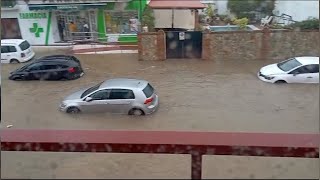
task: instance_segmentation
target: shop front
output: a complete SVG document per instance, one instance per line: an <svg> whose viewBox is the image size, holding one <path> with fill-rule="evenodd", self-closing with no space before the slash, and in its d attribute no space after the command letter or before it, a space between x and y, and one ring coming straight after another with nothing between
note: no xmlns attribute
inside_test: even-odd
<svg viewBox="0 0 320 180"><path fill-rule="evenodd" d="M29 24L37 23L38 25L41 24L40 34L44 32L46 40L43 40L46 45L63 42L68 42L74 38L75 34L87 39L87 34L89 34L90 38L98 38L95 40L106 42L137 42L137 34L140 30L140 20L142 11L146 5L146 0L116 1L112 2L109 0L108 2L94 3L69 3L41 4L29 3L28 6L29 11L24 13L29 13L33 14L44 13L47 15L40 18L30 18L29 16L37 16L35 15L21 15L25 17L28 16L29 21ZM31 22L30 19L37 20L37 22Z"/></svg>

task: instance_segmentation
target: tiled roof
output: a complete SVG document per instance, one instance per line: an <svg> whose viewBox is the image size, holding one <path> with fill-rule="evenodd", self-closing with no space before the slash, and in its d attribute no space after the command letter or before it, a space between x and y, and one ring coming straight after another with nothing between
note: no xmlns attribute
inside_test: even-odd
<svg viewBox="0 0 320 180"><path fill-rule="evenodd" d="M151 0L149 4L150 7L154 9L168 9L179 8L196 9L201 9L205 8L205 5L200 2L200 0Z"/></svg>

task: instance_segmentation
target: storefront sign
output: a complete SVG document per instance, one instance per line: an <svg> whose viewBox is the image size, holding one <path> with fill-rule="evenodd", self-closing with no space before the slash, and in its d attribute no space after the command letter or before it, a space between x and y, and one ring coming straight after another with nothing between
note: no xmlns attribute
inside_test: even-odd
<svg viewBox="0 0 320 180"><path fill-rule="evenodd" d="M41 13L31 12L29 13L20 13L19 15L21 20L22 19L46 19L47 17L47 13Z"/></svg>

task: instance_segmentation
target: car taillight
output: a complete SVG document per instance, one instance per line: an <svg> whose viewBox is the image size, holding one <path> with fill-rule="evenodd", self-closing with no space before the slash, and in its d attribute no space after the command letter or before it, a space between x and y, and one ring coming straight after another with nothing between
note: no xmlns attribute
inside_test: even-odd
<svg viewBox="0 0 320 180"><path fill-rule="evenodd" d="M21 53L21 56L22 58L25 57L25 53Z"/></svg>
<svg viewBox="0 0 320 180"><path fill-rule="evenodd" d="M72 67L68 69L68 72L73 73L77 70L73 67Z"/></svg>
<svg viewBox="0 0 320 180"><path fill-rule="evenodd" d="M145 100L144 104L148 104L152 102L153 100L153 98L149 98Z"/></svg>

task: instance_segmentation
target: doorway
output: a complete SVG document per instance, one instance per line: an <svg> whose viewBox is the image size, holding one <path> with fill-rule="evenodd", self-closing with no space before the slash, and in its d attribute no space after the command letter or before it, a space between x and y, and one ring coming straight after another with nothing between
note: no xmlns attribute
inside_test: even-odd
<svg viewBox="0 0 320 180"><path fill-rule="evenodd" d="M92 38L94 32L97 32L97 27L96 12L95 10L91 10L89 11L66 11L68 12L62 11L58 11L57 14L58 27L60 26L59 24L60 22L63 26L62 27L62 31L59 31L60 37L63 41L67 41L72 40L71 32L70 32L69 28L70 22L74 22L76 26L76 32L84 32L84 28L83 27L84 23L87 23L89 26L89 30ZM78 33L77 34L77 35L82 36L82 34Z"/></svg>
<svg viewBox="0 0 320 180"><path fill-rule="evenodd" d="M19 25L18 20L17 18L5 18L1 19L1 39L22 39L21 33Z"/></svg>
<svg viewBox="0 0 320 180"><path fill-rule="evenodd" d="M185 59L183 58L193 59L193 58L197 59L201 58L202 54L202 32L200 31L167 31L166 34L166 55L167 59Z"/></svg>

